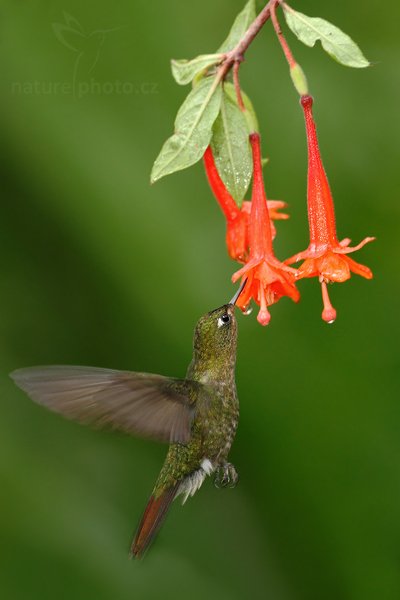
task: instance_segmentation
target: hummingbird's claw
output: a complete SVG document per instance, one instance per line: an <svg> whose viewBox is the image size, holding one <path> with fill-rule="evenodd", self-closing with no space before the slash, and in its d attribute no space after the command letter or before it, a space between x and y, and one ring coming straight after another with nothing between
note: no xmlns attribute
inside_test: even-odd
<svg viewBox="0 0 400 600"><path fill-rule="evenodd" d="M230 463L225 463L217 468L214 478L214 484L217 488L221 488L228 487L232 488L236 486L239 480L239 476L234 466Z"/></svg>

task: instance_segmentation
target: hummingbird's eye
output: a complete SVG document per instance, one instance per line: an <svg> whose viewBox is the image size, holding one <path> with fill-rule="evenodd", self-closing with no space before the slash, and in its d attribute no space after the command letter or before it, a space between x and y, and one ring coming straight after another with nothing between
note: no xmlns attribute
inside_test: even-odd
<svg viewBox="0 0 400 600"><path fill-rule="evenodd" d="M225 314L218 318L217 324L218 328L219 328L227 324L231 321L231 319L230 315L226 314Z"/></svg>

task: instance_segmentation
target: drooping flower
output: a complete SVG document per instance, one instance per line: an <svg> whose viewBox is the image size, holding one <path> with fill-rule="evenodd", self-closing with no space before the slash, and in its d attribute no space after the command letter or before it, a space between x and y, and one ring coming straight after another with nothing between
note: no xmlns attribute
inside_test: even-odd
<svg viewBox="0 0 400 600"><path fill-rule="evenodd" d="M227 189L218 172L210 145L204 155L204 163L207 177L212 190L226 219L227 228L226 235L226 242L229 254L231 258L239 262L245 263L249 252L249 219L251 211L251 202L245 200L240 209ZM288 205L284 201L272 200L268 202L268 208L271 221L270 222L273 240L277 232L271 219L277 220L282 219L288 219L289 215L278 211Z"/></svg>
<svg viewBox="0 0 400 600"><path fill-rule="evenodd" d="M350 278L352 272L369 279L373 276L369 268L354 261L346 255L357 250L376 238L368 237L354 247L349 247L350 239L346 238L340 242L337 237L333 199L320 154L315 124L312 113L313 97L306 95L301 97L301 104L304 110L308 149L308 173L307 200L310 240L308 248L285 261L288 265L304 259L304 261L297 271L297 279L317 276L321 284L324 309L321 317L327 322L332 323L336 318L336 311L330 303L327 287L328 282L343 282Z"/></svg>
<svg viewBox="0 0 400 600"><path fill-rule="evenodd" d="M283 296L288 296L295 301L299 300L300 295L294 284L296 271L278 260L274 254L272 240L271 224L263 181L260 144L260 137L258 133L251 133L250 138L253 156L253 182L251 208L249 219L249 255L245 266L235 273L232 278L233 283L240 278L248 280L236 303L238 307L246 311L252 297L260 307L257 319L262 325L267 325L270 320L269 306L276 302Z"/></svg>

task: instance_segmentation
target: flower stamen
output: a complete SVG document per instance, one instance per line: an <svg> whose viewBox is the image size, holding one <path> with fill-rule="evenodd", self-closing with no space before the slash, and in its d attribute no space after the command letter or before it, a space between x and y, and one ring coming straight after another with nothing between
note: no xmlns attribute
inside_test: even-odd
<svg viewBox="0 0 400 600"><path fill-rule="evenodd" d="M322 314L322 319L329 324L332 324L336 319L336 312L335 308L331 304L327 288L327 284L326 281L322 280L321 285L322 296L324 308Z"/></svg>
<svg viewBox="0 0 400 600"><path fill-rule="evenodd" d="M269 324L271 317L267 307L266 297L264 288L260 285L260 291L259 289L260 297L260 309L257 316L257 320L261 325L265 326Z"/></svg>

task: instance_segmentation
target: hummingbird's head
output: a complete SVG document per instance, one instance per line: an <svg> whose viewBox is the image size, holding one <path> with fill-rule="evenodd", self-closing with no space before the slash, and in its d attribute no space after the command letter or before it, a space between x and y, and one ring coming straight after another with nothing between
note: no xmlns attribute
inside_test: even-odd
<svg viewBox="0 0 400 600"><path fill-rule="evenodd" d="M237 336L237 321L234 313L235 309L235 305L247 282L247 278L242 284L229 303L211 311L199 319L195 329L194 338L194 363L200 363L205 370L210 374L214 371L214 376L227 376L229 368L234 368L236 358Z"/></svg>
<svg viewBox="0 0 400 600"><path fill-rule="evenodd" d="M235 360L236 355L237 333L237 323L234 312L235 308L234 304L226 304L208 313L200 318L196 326L194 338L194 348L197 358L209 361L210 359L216 367L220 362L225 363L230 359Z"/></svg>

